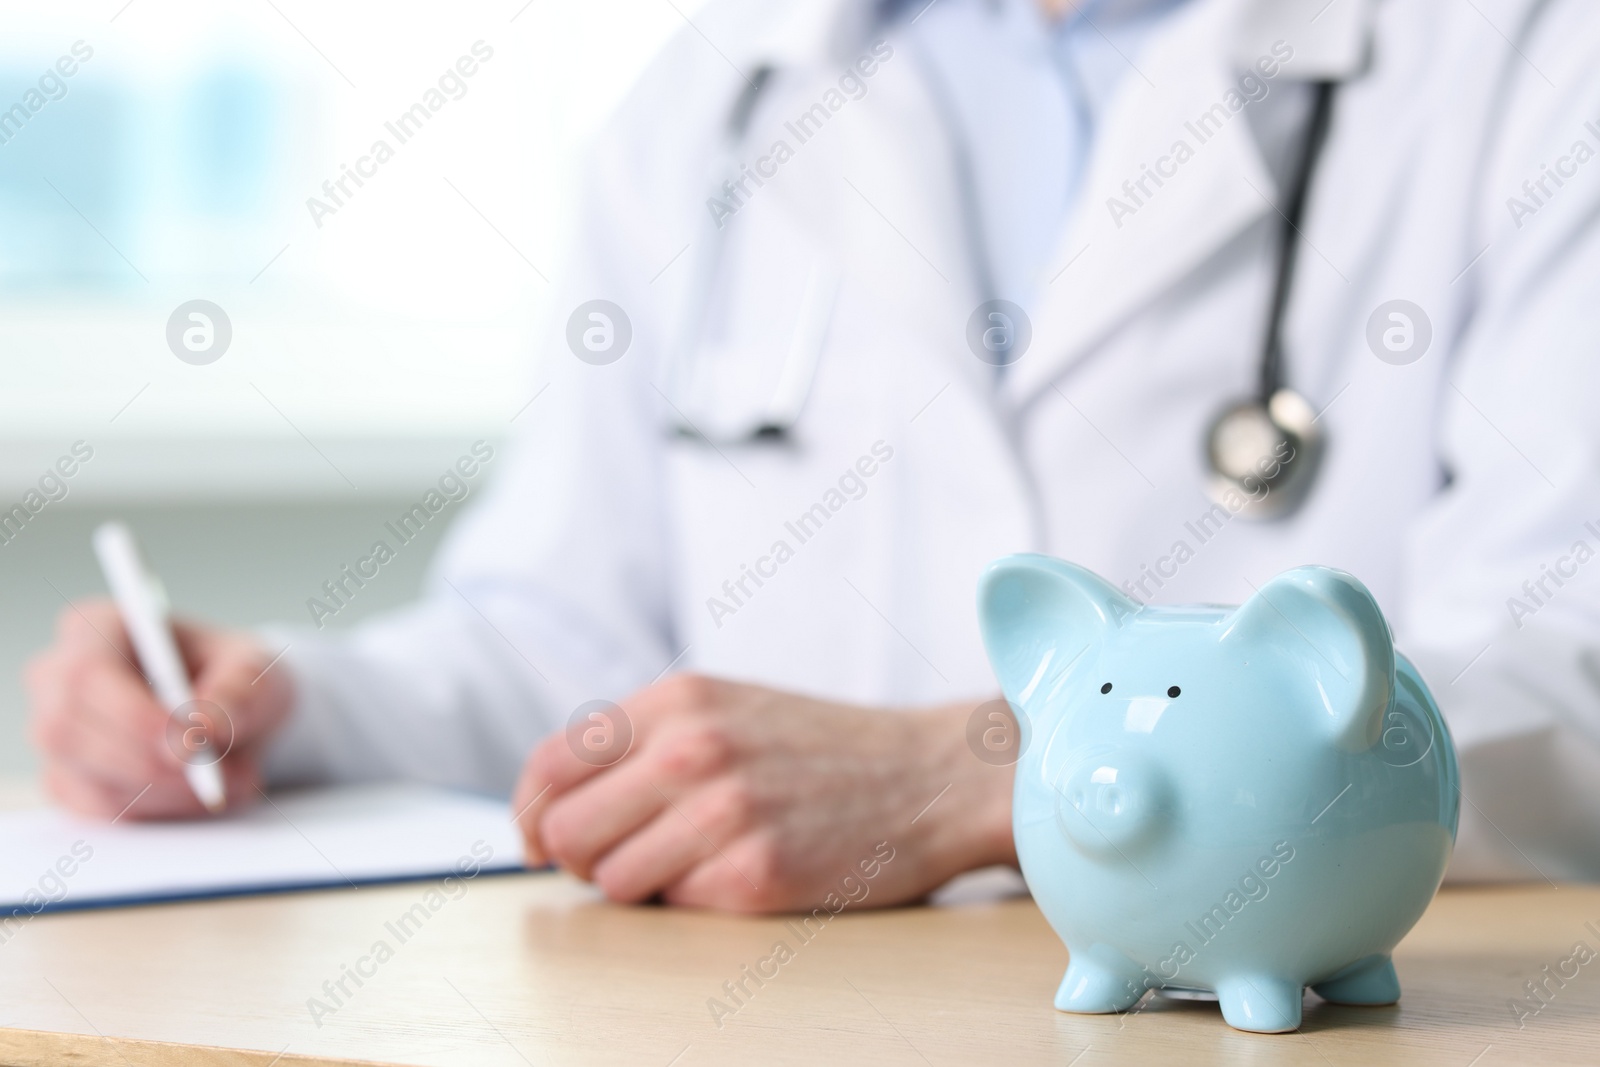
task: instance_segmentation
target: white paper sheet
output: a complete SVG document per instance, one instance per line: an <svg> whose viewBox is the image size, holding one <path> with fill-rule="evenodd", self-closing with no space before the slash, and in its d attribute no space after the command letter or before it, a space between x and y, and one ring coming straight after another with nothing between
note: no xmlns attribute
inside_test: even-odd
<svg viewBox="0 0 1600 1067"><path fill-rule="evenodd" d="M385 784L281 793L242 811L203 821L154 823L87 821L49 808L0 813L0 923L44 911L437 877L476 867L480 873L522 868L521 841L504 800L422 786Z"/></svg>

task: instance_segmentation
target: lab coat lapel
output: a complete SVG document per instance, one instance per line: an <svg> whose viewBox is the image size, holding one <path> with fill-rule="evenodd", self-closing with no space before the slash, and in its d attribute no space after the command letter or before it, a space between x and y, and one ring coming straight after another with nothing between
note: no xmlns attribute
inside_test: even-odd
<svg viewBox="0 0 1600 1067"><path fill-rule="evenodd" d="M946 164L956 156L951 133L928 92L926 82L906 48L874 75L868 97L852 107L853 122L838 129L831 166L818 167L817 186L795 193L790 209L819 240L836 248L851 248L852 240L837 227L858 225L879 236L892 254L875 273L885 305L896 309L908 350L948 352L956 380L989 399L994 397L995 369L973 357L965 337L968 315L982 298L961 224L961 197L953 167ZM817 74L831 81L891 30L882 23L885 5L872 0L793 0L763 9L759 30L722 47L741 72L765 66ZM806 147L808 160L829 149Z"/></svg>
<svg viewBox="0 0 1600 1067"><path fill-rule="evenodd" d="M1056 255L1039 281L1032 345L1005 382L1013 404L1026 402L1119 325L1260 218L1276 215L1279 191L1258 149L1245 107L1233 111L1241 98L1238 79L1265 55L1278 63L1276 74L1265 81L1270 93L1292 82L1350 77L1367 61L1374 7L1368 0L1194 0L1151 40L1098 124L1100 134L1090 155L1083 195Z"/></svg>
<svg viewBox="0 0 1600 1067"><path fill-rule="evenodd" d="M1007 388L1020 403L1045 386L1120 323L1200 264L1239 232L1272 211L1278 190L1257 148L1246 113L1228 107L1239 100L1234 48L1243 0L1198 0L1173 18L1133 60L1138 69L1130 71L1101 118L1080 201L1060 247L1039 283L1032 346L1008 375ZM1282 83L1292 72L1292 59L1273 80Z"/></svg>

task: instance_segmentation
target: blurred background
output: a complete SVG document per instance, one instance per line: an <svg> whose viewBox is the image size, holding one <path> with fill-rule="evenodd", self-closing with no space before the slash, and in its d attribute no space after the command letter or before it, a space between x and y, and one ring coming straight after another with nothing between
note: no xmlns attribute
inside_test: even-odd
<svg viewBox="0 0 1600 1067"><path fill-rule="evenodd" d="M25 0L0 11L0 513L20 504L62 457L93 451L26 523L0 529L0 775L30 773L21 666L46 641L65 600L105 592L87 540L94 524L116 515L135 527L177 610L225 623L310 622L306 602L480 438L498 444L532 394L526 356L567 236L562 227L577 161L587 141L656 51L700 6L698 0L323 5L304 0L247 0L234 4L140 0L65 5ZM446 523L434 522L327 624L336 628L411 598ZM200 365L174 356L167 321L190 300L209 300L225 313L233 334L223 355ZM325 190L383 139L393 153L335 199ZM419 102L430 112L397 135L387 128Z"/></svg>

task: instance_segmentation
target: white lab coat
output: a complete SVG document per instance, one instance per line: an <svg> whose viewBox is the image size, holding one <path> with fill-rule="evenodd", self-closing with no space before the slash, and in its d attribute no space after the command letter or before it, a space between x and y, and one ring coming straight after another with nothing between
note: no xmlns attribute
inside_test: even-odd
<svg viewBox="0 0 1600 1067"><path fill-rule="evenodd" d="M278 779L395 775L506 790L529 747L591 698L619 699L670 669L689 669L862 704L902 706L991 698L997 689L975 628L974 589L981 567L1002 554L1032 549L1074 560L1159 602L1238 602L1279 571L1311 561L1349 569L1373 590L1452 724L1466 783L1456 877L1600 877L1600 562L1560 564L1573 575L1534 604L1522 587L1599 530L1600 160L1572 161L1574 141L1599 147L1600 26L1585 0L1408 0L1369 5L1357 0L1194 0L1153 35L1100 120L1080 199L1032 306L1033 343L999 381L965 343L966 320L980 299L964 247L947 134L909 57L896 53L802 146L783 125L818 101L873 40L864 0L720 0L669 46L596 148L574 254L539 345L541 395L520 417L489 492L451 532L425 602L336 639L286 634L301 706L269 762ZM1203 542L1191 527L1206 511L1201 435L1220 405L1252 391L1271 278L1278 192L1314 77L1346 78L1312 188L1287 328L1288 380L1319 409L1329 444L1313 494L1297 515L1271 524L1230 517ZM729 219L710 301L698 296L712 230L706 197L728 154L722 132L744 76L764 62L778 69L733 159L751 162L784 137L796 151ZM1264 100L1226 121L1133 213L1114 220L1109 204L1275 43L1293 47ZM598 297L625 308L634 338L620 361L600 367L577 360L564 341L569 310ZM1432 324L1431 348L1409 366L1379 361L1365 340L1369 314L1397 297L1422 306ZM787 437L734 440L796 391L805 401ZM1522 185L1544 164L1572 173L1535 205ZM673 342L703 303L707 310L681 365ZM717 440L673 434L685 422ZM808 535L792 525L817 504ZM1509 597L1537 609L1513 619ZM1513 218L1509 196L1536 208Z"/></svg>

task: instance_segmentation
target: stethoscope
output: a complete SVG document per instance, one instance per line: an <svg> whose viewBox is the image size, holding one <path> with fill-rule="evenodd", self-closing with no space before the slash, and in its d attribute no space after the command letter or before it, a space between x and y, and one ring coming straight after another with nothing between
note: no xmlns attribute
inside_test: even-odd
<svg viewBox="0 0 1600 1067"><path fill-rule="evenodd" d="M671 410L670 432L680 437L716 443L738 444L754 440L781 442L787 439L808 398L831 301L823 285L808 284L802 297L791 342L771 393L751 410L730 421L719 416L714 399L716 391L715 372L696 357L705 339L706 321L712 309L727 236L725 225L718 223L694 242L702 248L691 260L690 297L684 301L684 314L670 349L666 370L666 394ZM759 102L773 80L774 68L765 64L755 69L743 85L723 125L721 150L713 168L712 199L720 199L741 176L740 151L749 142L749 130Z"/></svg>
<svg viewBox="0 0 1600 1067"><path fill-rule="evenodd" d="M1275 277L1261 355L1257 393L1226 405L1209 423L1204 445L1209 477L1206 490L1213 500L1235 514L1262 520L1285 517L1297 509L1307 496L1323 452L1324 440L1311 404L1284 381L1282 324L1291 289L1306 197L1330 121L1335 82L1315 82L1311 115L1283 210L1277 250Z"/></svg>
<svg viewBox="0 0 1600 1067"><path fill-rule="evenodd" d="M1272 291L1261 352L1257 392L1227 404L1208 424L1203 445L1209 497L1233 514L1263 520L1286 517L1305 500L1320 462L1325 443L1312 405L1285 382L1282 325L1291 292L1305 201L1329 127L1335 82L1314 82L1311 114L1281 214ZM993 302L994 277L970 157L943 84L920 63L955 150L955 176L964 238L977 286ZM694 375L693 352L712 298L724 235L720 226L710 235L708 251L699 257L692 299L668 369L668 379L680 393ZM739 438L785 438L800 414L809 388L810 374L788 366L779 380L788 384L773 397L762 417ZM723 168L737 179L739 151L747 141L754 112L773 75L772 67L760 67L748 81L731 108L724 132ZM711 437L675 407L679 416L675 431L686 436ZM719 176L713 187L720 194L728 178Z"/></svg>

